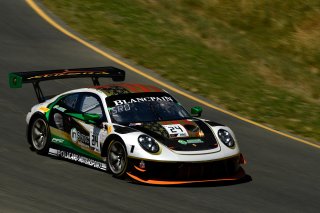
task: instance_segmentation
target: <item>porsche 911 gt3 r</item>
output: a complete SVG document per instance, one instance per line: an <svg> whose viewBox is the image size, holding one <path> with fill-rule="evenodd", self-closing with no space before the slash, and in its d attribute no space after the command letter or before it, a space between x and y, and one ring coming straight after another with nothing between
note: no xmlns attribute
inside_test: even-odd
<svg viewBox="0 0 320 213"><path fill-rule="evenodd" d="M193 107L190 115L175 98L165 91L154 86L138 84L118 83L99 86L100 77L110 78L115 81L123 81L125 77L125 71L112 67L74 69L12 73L8 76L11 88L21 88L23 83L33 83L39 103L35 105L27 115L27 138L32 148L38 153L44 155L48 154L67 159L108 171L117 177L127 176L139 182L154 184L175 184L227 180L236 180L242 178L245 174L241 166L244 161L234 134L231 129L226 126L200 118L202 111L201 107ZM49 99L45 98L38 83L46 80L87 77L92 78L94 86L69 91Z"/></svg>

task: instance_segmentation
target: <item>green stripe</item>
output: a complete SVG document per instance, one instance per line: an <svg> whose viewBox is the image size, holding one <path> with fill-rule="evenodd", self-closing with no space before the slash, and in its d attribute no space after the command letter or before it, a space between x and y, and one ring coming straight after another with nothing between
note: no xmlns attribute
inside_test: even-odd
<svg viewBox="0 0 320 213"><path fill-rule="evenodd" d="M63 139L63 143L53 142L55 143L71 149L75 151L80 154L84 155L88 157L93 158L97 160L102 160L102 158L98 155L99 154L95 155L79 147L72 142L68 140L66 140L66 139L56 135L52 134L52 138Z"/></svg>
<svg viewBox="0 0 320 213"><path fill-rule="evenodd" d="M63 95L59 97L53 102L48 105L47 108L49 108L49 111L45 114L48 121L49 121L49 116L50 112L54 106L55 106L57 102L61 100L62 98L66 96L67 95Z"/></svg>

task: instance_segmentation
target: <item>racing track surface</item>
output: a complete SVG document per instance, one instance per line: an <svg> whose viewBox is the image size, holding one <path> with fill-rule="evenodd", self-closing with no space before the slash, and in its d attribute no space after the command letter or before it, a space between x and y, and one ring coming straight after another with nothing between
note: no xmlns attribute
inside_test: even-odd
<svg viewBox="0 0 320 213"><path fill-rule="evenodd" d="M112 176L96 170L65 161L40 156L30 151L25 138L25 116L30 108L36 101L32 86L28 85L19 90L9 90L6 76L10 72L47 69L116 65L59 32L44 21L22 0L0 0L0 110L1 119L0 130L0 212L139 212L319 212L320 206L320 150L267 131L211 109L204 107L204 117L229 125L235 132L240 142L241 148L249 163L244 168L251 177L253 181L240 184L230 185L218 185L212 184L189 186L162 187L133 184L129 182L113 178ZM89 80L72 80L70 85L65 85L64 81L43 84L50 88L48 92L61 91L79 87L90 84ZM127 82L140 82L154 84L129 71L127 71ZM187 107L199 105L180 96L176 97Z"/></svg>

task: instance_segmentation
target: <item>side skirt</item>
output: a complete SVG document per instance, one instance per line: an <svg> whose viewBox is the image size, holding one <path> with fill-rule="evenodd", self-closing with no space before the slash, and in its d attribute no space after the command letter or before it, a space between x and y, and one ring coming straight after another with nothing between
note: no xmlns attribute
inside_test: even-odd
<svg viewBox="0 0 320 213"><path fill-rule="evenodd" d="M72 161L86 166L101 170L105 171L109 170L107 168L107 164L104 162L94 159L88 157L80 154L68 148L53 144L52 144L49 150L48 154L55 157L68 160L68 161Z"/></svg>

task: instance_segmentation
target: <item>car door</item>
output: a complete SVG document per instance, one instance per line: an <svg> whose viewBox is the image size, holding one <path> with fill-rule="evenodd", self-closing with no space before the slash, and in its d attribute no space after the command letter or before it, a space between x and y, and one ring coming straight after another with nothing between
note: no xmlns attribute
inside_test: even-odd
<svg viewBox="0 0 320 213"><path fill-rule="evenodd" d="M91 158L100 159L101 143L106 137L106 130L102 126L105 116L99 96L93 93L73 93L65 96L55 103L49 117L49 123L52 136L52 142L56 143L80 154Z"/></svg>
<svg viewBox="0 0 320 213"><path fill-rule="evenodd" d="M77 111L77 106L80 95L79 93L71 93L73 94L68 94L60 97L54 102L52 107L51 108L49 116L49 124L52 138L52 142L62 146L64 146L72 149L74 147L70 136L71 130L74 126L74 122L71 117L70 114L78 112Z"/></svg>
<svg viewBox="0 0 320 213"><path fill-rule="evenodd" d="M79 103L79 110L82 115L89 117L90 120L90 116L95 118L93 119L96 119L92 123L87 121L83 122L80 121L84 127L85 127L89 134L89 146L92 151L100 155L101 151L101 146L107 135L107 131L104 127L104 123L106 122L106 117L101 100L99 96L93 93L83 93L81 96Z"/></svg>

